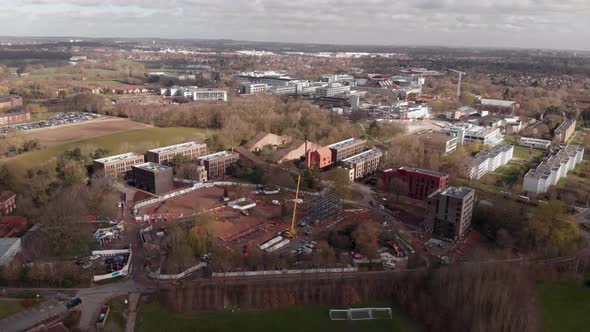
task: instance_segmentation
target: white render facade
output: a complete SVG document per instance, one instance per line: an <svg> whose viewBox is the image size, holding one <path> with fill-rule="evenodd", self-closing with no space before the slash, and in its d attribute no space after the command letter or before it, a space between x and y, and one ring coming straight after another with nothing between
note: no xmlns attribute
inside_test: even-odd
<svg viewBox="0 0 590 332"><path fill-rule="evenodd" d="M474 157L469 170L469 177L472 179L479 179L488 172L492 172L501 166L505 165L513 158L514 146L506 144L496 146L488 151L483 151L479 153Z"/></svg>
<svg viewBox="0 0 590 332"><path fill-rule="evenodd" d="M582 162L584 154L584 147L580 145L567 145L559 150L557 153L551 156L545 161L541 163L535 168L528 171L523 178L523 190L528 192L537 194L547 192L551 185L556 185L561 178L567 176L568 172L575 168L576 165Z"/></svg>

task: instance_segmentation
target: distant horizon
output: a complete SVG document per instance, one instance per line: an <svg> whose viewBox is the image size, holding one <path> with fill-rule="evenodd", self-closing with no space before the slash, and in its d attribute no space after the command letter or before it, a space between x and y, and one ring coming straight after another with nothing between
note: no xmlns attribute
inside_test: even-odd
<svg viewBox="0 0 590 332"><path fill-rule="evenodd" d="M272 43L302 45L328 46L359 47L367 48L372 47L397 48L430 48L453 49L484 50L533 50L548 51L577 52L590 53L590 50L543 47L504 46L462 45L418 44L369 44L345 43L300 42L292 41L243 39L223 38L204 38L196 37L192 38L172 37L160 37L138 36L134 37L118 36L105 36L57 35L0 35L0 41L2 38L25 39L81 39L82 41L99 40L159 40L200 41L206 41L210 42L219 41L225 41L249 43Z"/></svg>
<svg viewBox="0 0 590 332"><path fill-rule="evenodd" d="M478 47L590 51L590 44L584 42L590 39L590 0L485 0L481 1L461 0L416 0L412 1L394 0L256 0L252 1L226 0L209 1L201 0L176 0L169 2L150 0L134 0L123 2L119 0L15 0L4 4L0 13L0 30L4 35L23 36L56 36L79 35L88 38L108 38L113 35L122 38L219 39L342 45L411 45L428 46L442 45L453 48L474 48Z"/></svg>

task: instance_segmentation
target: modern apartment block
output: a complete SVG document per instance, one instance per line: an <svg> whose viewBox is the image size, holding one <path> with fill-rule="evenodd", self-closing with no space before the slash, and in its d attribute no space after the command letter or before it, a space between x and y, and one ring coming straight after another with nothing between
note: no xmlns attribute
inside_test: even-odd
<svg viewBox="0 0 590 332"><path fill-rule="evenodd" d="M169 166L159 164L151 162L141 164L132 166L132 175L135 187L156 194L161 194L172 191L174 187L173 178L173 168Z"/></svg>
<svg viewBox="0 0 590 332"><path fill-rule="evenodd" d="M351 175L351 181L362 178L370 174L375 172L378 168L380 160L384 153L380 150L374 149L373 150L369 150L353 156L346 159L342 160L342 164L346 169L352 170Z"/></svg>
<svg viewBox="0 0 590 332"><path fill-rule="evenodd" d="M399 179L406 183L408 190L407 196L417 199L422 200L426 199L432 193L440 189L444 189L448 186L449 175L445 173L424 169L416 168L402 167L396 170L390 169L383 171L382 177L384 190L389 191L393 190L392 185L395 178Z"/></svg>
<svg viewBox="0 0 590 332"><path fill-rule="evenodd" d="M432 230L434 236L438 238L446 238L456 240L462 238L468 228L471 224L475 195L475 189L464 187L449 187L442 190L438 190L428 196L427 214L425 220L426 225L428 229Z"/></svg>
<svg viewBox="0 0 590 332"><path fill-rule="evenodd" d="M139 154L135 153L126 153L124 154L107 157L94 160L94 172L103 172L105 176L114 177L131 171L132 166L145 163L144 155Z"/></svg>
<svg viewBox="0 0 590 332"><path fill-rule="evenodd" d="M551 144L551 141L549 140L525 137L520 137L519 141L519 145L534 148L547 150Z"/></svg>
<svg viewBox="0 0 590 332"><path fill-rule="evenodd" d="M182 155L188 157L193 160L199 157L207 154L207 145L204 143L191 141L193 142L188 142L154 149L148 150L146 154L146 161L161 164L170 164L173 158L177 155Z"/></svg>
<svg viewBox="0 0 590 332"><path fill-rule="evenodd" d="M557 141L561 143L565 143L571 136L574 133L576 125L576 121L575 119L569 120L571 119L567 119L556 128L554 132L554 137Z"/></svg>
<svg viewBox="0 0 590 332"><path fill-rule="evenodd" d="M486 173L495 171L499 167L505 165L513 158L514 146L507 144L502 144L494 147L489 150L482 151L475 155L475 157L471 159L468 166L469 178L474 179L479 179Z"/></svg>
<svg viewBox="0 0 590 332"><path fill-rule="evenodd" d="M236 163L239 159L239 154L232 151L223 151L219 152L200 157L198 159L199 163L204 166L207 172L207 176L209 180L214 180L219 179L225 177L231 164Z"/></svg>
<svg viewBox="0 0 590 332"><path fill-rule="evenodd" d="M355 138L350 138L327 146L332 152L332 162L336 163L365 151L367 148L367 142L365 139Z"/></svg>
<svg viewBox="0 0 590 332"><path fill-rule="evenodd" d="M523 178L523 190L528 192L537 194L546 192L551 185L556 185L561 178L566 176L568 172L572 170L578 164L583 161L584 151L584 147L580 145L567 145L551 156L545 161L541 162L537 167L528 171Z"/></svg>

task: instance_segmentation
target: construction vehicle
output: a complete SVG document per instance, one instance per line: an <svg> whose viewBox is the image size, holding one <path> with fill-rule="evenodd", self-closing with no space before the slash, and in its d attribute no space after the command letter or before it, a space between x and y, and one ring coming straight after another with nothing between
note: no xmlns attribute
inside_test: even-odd
<svg viewBox="0 0 590 332"><path fill-rule="evenodd" d="M300 184L301 175L299 175L298 178L296 190L296 195L295 197L293 210L292 221L290 228L288 231L286 231L284 235L289 238L294 238L296 234L295 224L296 216L296 212L298 201L298 196Z"/></svg>

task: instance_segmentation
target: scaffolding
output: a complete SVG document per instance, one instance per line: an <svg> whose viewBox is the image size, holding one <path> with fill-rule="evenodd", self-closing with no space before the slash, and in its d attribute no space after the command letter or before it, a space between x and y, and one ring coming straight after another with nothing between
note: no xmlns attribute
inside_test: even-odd
<svg viewBox="0 0 590 332"><path fill-rule="evenodd" d="M339 222L343 220L343 211L342 202L339 196L336 192L329 190L325 190L320 195L314 196L308 196L305 202L302 215L303 215L299 222L299 223L310 224L317 224L324 221L331 220L335 222Z"/></svg>

